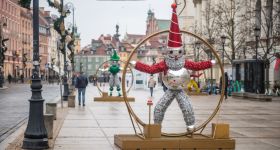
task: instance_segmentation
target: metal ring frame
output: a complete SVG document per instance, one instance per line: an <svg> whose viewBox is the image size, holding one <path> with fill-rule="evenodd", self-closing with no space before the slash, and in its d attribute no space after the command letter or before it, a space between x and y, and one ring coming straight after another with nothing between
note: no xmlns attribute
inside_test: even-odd
<svg viewBox="0 0 280 150"><path fill-rule="evenodd" d="M133 85L134 79L134 75L132 70L130 66L129 68L132 74L132 79L129 89L125 92L129 93ZM100 68L106 63L110 61L111 60L108 60L104 62L100 65L99 66L96 71L95 75L97 79L97 83L98 81L98 73ZM100 94L101 95L103 91L101 89L98 84L98 82L96 85L98 90ZM125 64L127 63L124 61L118 60L121 62Z"/></svg>
<svg viewBox="0 0 280 150"><path fill-rule="evenodd" d="M223 66L219 57L217 53L213 47L207 41L195 34L187 31L181 30L181 33L183 33L191 36L198 39L208 47L209 47L211 51L214 55L218 62L219 67L222 74L222 89L220 98L218 103L216 107L211 115L207 120L197 127L195 129L192 133L182 132L184 133L165 133L161 132L162 136L177 137L189 135L200 130L200 134L202 133L204 129L209 123L217 114L218 113L224 98L225 81L224 72ZM136 122L138 126L139 124L143 127L147 125L137 116L130 105L128 100L126 91L125 84L123 81L125 81L126 69L127 68L129 63L127 62L130 62L133 55L140 46L151 38L155 36L169 32L169 30L163 30L165 31L160 31L153 34L147 37L140 42L131 52L125 65L124 70L122 75L122 85L123 97L129 114ZM131 119L134 130L136 135L141 136L143 137L141 138L145 138L142 132L140 135L136 132L135 126L132 119ZM143 131L139 128L141 132Z"/></svg>

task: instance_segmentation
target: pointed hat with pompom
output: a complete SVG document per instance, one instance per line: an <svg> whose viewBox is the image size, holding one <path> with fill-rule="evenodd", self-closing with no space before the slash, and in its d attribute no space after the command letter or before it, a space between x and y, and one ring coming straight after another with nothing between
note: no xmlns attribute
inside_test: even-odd
<svg viewBox="0 0 280 150"><path fill-rule="evenodd" d="M171 5L172 9L172 16L170 28L169 32L168 47L171 48L180 48L182 46L182 42L181 35L178 22L178 18L176 12L177 5L178 4L174 3Z"/></svg>
<svg viewBox="0 0 280 150"><path fill-rule="evenodd" d="M118 55L116 49L115 51L114 49L113 54L110 59L112 61L119 61L120 59L120 57Z"/></svg>

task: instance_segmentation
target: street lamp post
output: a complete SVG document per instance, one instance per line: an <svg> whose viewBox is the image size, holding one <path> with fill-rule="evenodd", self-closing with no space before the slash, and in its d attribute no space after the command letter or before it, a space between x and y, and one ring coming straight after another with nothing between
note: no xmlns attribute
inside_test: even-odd
<svg viewBox="0 0 280 150"><path fill-rule="evenodd" d="M50 0L48 0L49 5L58 9L59 13L60 13L60 17L55 21L54 25L54 29L59 33L61 37L60 41L61 43L60 48L59 48L64 55L64 68L63 83L64 87L63 96L63 100L68 100L69 90L68 80L67 75L68 70L66 57L67 53L66 46L66 40L68 36L69 38L69 34L67 30L65 30L65 27L64 20L70 13L69 9L65 7L64 2L63 0L60 0L60 3L53 2Z"/></svg>
<svg viewBox="0 0 280 150"><path fill-rule="evenodd" d="M22 148L25 149L46 149L49 147L48 144L47 132L44 124L43 111L43 106L44 100L41 93L42 91L42 87L41 80L39 77L39 65L40 67L39 58L39 0L33 0L33 54L33 65L34 67L32 71L33 74L32 77L31 89L32 93L31 99L29 100L30 104L29 114L29 118L26 130L25 130L23 143Z"/></svg>
<svg viewBox="0 0 280 150"><path fill-rule="evenodd" d="M7 25L3 18L1 18L0 23L0 88L4 87L3 86L4 80L4 71L3 66L4 68L5 53L7 49L5 46L4 42L8 40L6 39L4 39L3 34L3 27L6 27Z"/></svg>
<svg viewBox="0 0 280 150"><path fill-rule="evenodd" d="M223 57L222 61L223 67L224 65L224 58L225 48L225 44L226 36L224 35L221 36L222 48L223 48L222 51L222 59Z"/></svg>
<svg viewBox="0 0 280 150"><path fill-rule="evenodd" d="M71 53L70 54L70 58L69 58L71 62L72 70L70 71L74 72L72 74L72 79L73 77L74 74L73 74L75 71L74 62L75 64L74 60L75 46L75 8L73 3L69 2L66 5L68 10L72 10L72 25L71 40L67 45L67 46ZM72 86L75 86L73 85L74 83L72 80Z"/></svg>
<svg viewBox="0 0 280 150"><path fill-rule="evenodd" d="M211 67L210 72L211 70L210 74L211 73L210 85L211 83L210 87L211 89L210 92L210 96L213 92L213 67ZM214 59L211 57L213 57L212 53L210 49L208 49L207 52L207 54L210 60ZM214 43L214 40L212 39L210 39L208 40L211 45L215 44Z"/></svg>
<svg viewBox="0 0 280 150"><path fill-rule="evenodd" d="M196 41L195 44L195 54L194 52L195 56L195 62L199 61L200 52L198 51L200 51L201 43L202 42ZM197 77L198 81L198 85L200 88L199 76Z"/></svg>
<svg viewBox="0 0 280 150"><path fill-rule="evenodd" d="M259 74L259 70L257 65L258 61L258 46L260 34L261 31L259 27L257 25L254 29L254 32L256 40L255 44L256 42L255 48L256 46L256 57L255 55L256 59L256 64L255 69L256 67L256 74L255 72L256 79L255 81L257 82L256 85L256 92L258 95L259 91L258 87L259 85L259 81L258 81L259 77L258 79Z"/></svg>

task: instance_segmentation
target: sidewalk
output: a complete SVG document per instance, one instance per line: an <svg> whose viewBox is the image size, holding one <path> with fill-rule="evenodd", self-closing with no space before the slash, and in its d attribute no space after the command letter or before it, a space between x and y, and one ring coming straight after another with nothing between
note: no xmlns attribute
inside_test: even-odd
<svg viewBox="0 0 280 150"><path fill-rule="evenodd" d="M124 103L93 102L93 97L98 96L96 87L91 85L87 88L86 95L87 98L85 107L81 106L76 106L76 108L70 108L55 143L54 150L75 150L77 149L84 150L100 149L105 150L118 149L114 144L113 136L116 134L133 134L134 132ZM219 122L225 122L230 123L231 137L236 139L236 150L280 150L280 105L279 101L267 102L260 102L244 100L234 99L229 98L223 105L219 119ZM197 124L201 124L211 114L217 103L219 96L213 95L215 96L200 96L190 97L195 110ZM185 131L185 126L182 115L176 101L175 100L167 110L163 124L163 132L180 132ZM138 116L146 122L148 121L148 108L145 104L149 94L149 90L132 90L129 95L135 97L136 101L131 104ZM159 89L155 91L155 98L154 103L156 103L163 93L160 87ZM210 133L210 123L204 133ZM217 118L212 121L216 122Z"/></svg>

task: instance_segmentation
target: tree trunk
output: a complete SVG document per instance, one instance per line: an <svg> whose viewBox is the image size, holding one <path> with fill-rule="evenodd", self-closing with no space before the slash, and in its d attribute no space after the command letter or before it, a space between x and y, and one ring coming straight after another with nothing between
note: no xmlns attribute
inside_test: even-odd
<svg viewBox="0 0 280 150"><path fill-rule="evenodd" d="M270 87L269 74L270 63L268 59L265 63L265 89L269 89Z"/></svg>

